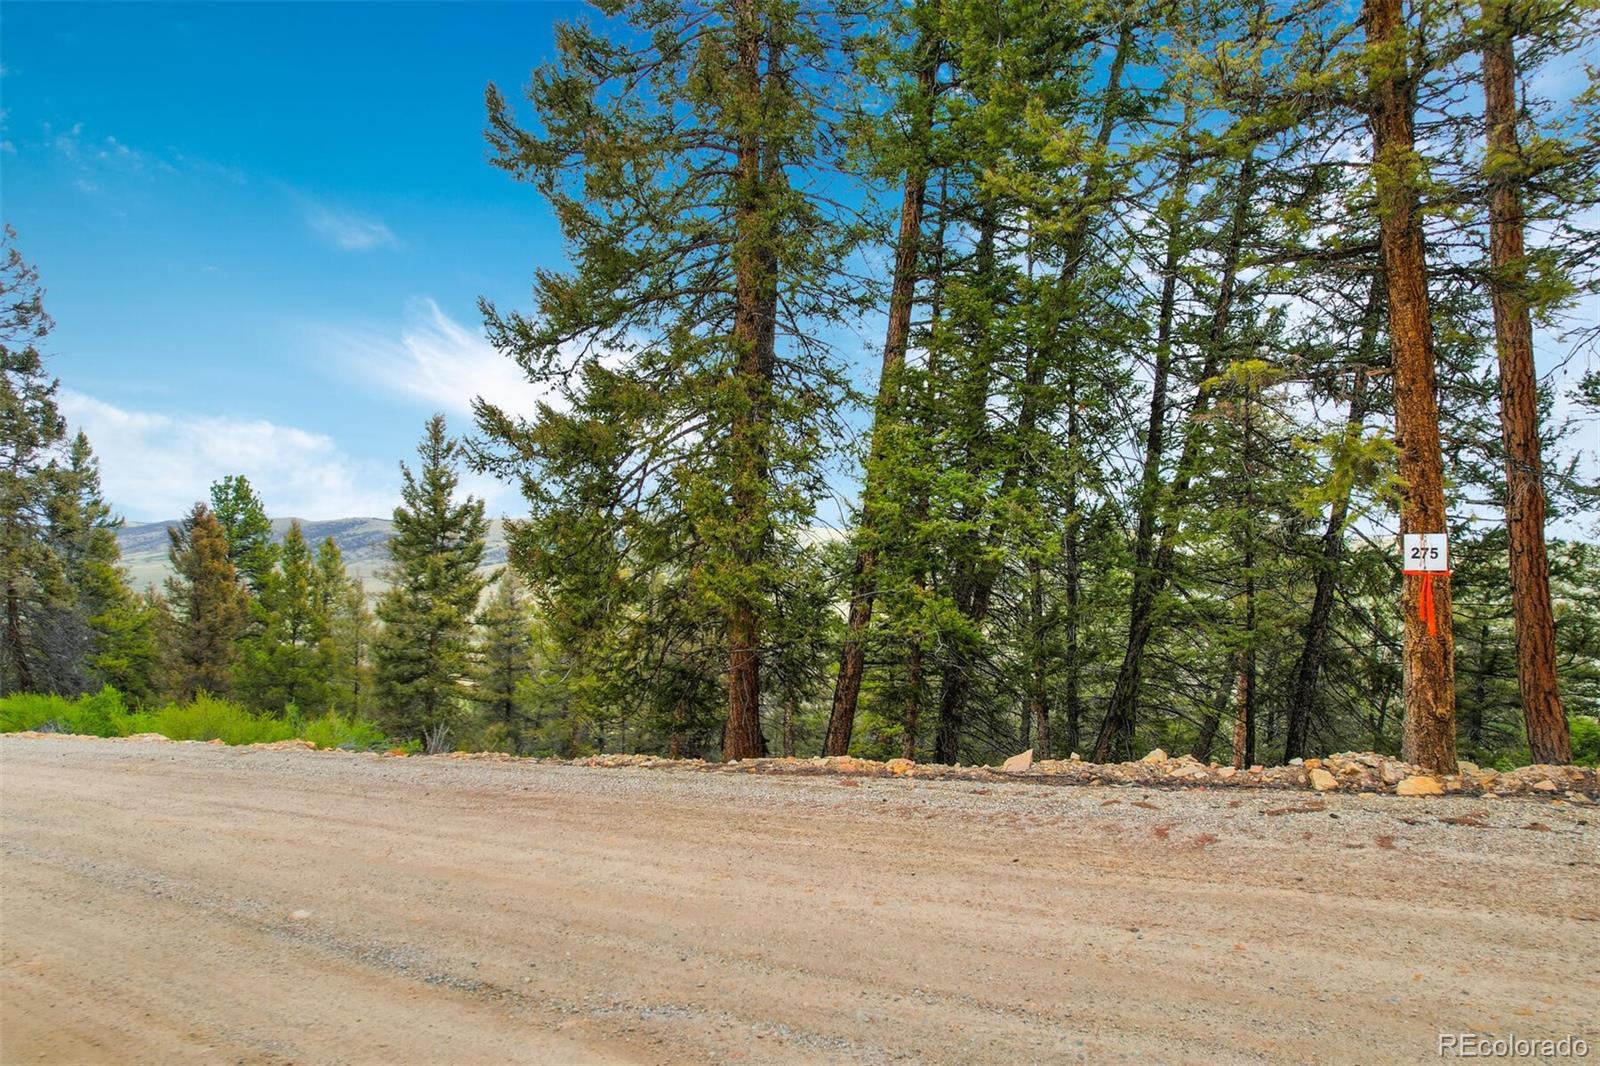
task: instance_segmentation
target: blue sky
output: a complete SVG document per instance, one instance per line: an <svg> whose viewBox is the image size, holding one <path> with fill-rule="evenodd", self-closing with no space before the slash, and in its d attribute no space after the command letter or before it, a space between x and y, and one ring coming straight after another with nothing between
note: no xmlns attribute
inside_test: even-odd
<svg viewBox="0 0 1600 1066"><path fill-rule="evenodd" d="M40 269L57 328L50 345L68 417L91 435L113 504L132 521L174 518L227 472L249 475L275 515L314 518L388 514L397 498L399 459L410 457L425 417L440 409L464 432L471 398L481 394L526 409L536 397L514 368L483 341L475 300L527 308L534 268L562 263L560 236L539 195L489 165L482 133L487 82L517 99L533 67L551 57L553 23L584 14L579 4L7 3L0 12L0 212L19 232L19 247ZM466 484L498 513L522 510L514 490L470 475ZM1538 73L1534 88L1566 98L1583 80L1572 64ZM1593 472L1600 447L1600 422L1590 421L1568 445ZM868 328L858 349L843 336L841 355L866 376L877 360ZM1554 370L1566 347L1541 337L1540 369ZM1569 365L1557 377L1563 391L1583 368Z"/></svg>
<svg viewBox="0 0 1600 1066"><path fill-rule="evenodd" d="M527 392L511 365L481 341L476 297L526 307L535 265L560 262L560 236L537 194L486 163L483 91L490 80L515 95L552 48L552 23L581 12L577 4L6 4L0 17L0 209L41 274L57 329L49 345L69 418L86 429L102 458L108 494L130 521L174 517L223 472L244 472L260 487L271 512L313 518L389 512L398 482L397 461L411 455L424 418L441 409L463 430L472 395ZM494 510L517 507L513 493L473 479Z"/></svg>

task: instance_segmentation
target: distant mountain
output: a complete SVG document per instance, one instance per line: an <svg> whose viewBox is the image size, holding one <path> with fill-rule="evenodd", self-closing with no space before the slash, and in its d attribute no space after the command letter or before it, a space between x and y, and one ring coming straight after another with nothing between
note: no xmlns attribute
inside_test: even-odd
<svg viewBox="0 0 1600 1066"><path fill-rule="evenodd" d="M302 530L313 547L331 536L342 552L346 566L352 575L361 578L369 595L375 595L388 587L379 574L389 563L387 544L395 529L392 520L377 518L343 518L320 521L301 521ZM172 572L168 559L168 528L177 524L177 520L125 525L118 532L123 564L128 571L133 588L160 587ZM502 521L490 520L484 568L489 569L504 565L506 558L506 546ZM273 519L274 540L281 541L295 518Z"/></svg>

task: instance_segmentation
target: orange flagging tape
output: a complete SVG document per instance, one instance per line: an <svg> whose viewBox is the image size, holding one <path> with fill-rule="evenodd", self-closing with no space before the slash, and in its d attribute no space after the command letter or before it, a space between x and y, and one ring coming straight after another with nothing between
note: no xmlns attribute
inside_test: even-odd
<svg viewBox="0 0 1600 1066"><path fill-rule="evenodd" d="M1435 577L1441 575L1448 577L1451 571L1409 571L1420 575L1418 606L1418 618L1426 624L1430 635L1436 636L1438 632L1438 623L1435 600Z"/></svg>

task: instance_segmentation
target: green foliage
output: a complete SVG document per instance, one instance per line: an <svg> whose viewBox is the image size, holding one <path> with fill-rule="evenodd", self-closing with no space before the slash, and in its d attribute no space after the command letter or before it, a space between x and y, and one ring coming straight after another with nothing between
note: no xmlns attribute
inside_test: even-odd
<svg viewBox="0 0 1600 1066"><path fill-rule="evenodd" d="M427 731L454 724L463 712L472 665L473 619L486 578L480 573L487 527L483 502L469 496L461 503L454 501L459 479L455 466L460 446L447 436L444 417L436 414L428 423L418 452L422 462L416 474L403 464L402 505L394 510L395 533L389 543L391 588L378 603L377 614L384 626L375 647L378 716L395 737L420 737Z"/></svg>
<svg viewBox="0 0 1600 1066"><path fill-rule="evenodd" d="M372 750L388 743L382 731L374 722L330 713L302 723L283 717L256 714L237 704L203 695L183 704L174 703L140 712L130 712L118 690L109 686L71 700L57 695L21 694L0 698L0 732L47 731L113 737L153 732L174 740L221 740L230 745L272 742L300 737L324 749Z"/></svg>
<svg viewBox="0 0 1600 1066"><path fill-rule="evenodd" d="M379 726L375 723L355 717L346 717L331 712L306 722L297 734L322 749L374 750L387 745L387 739Z"/></svg>
<svg viewBox="0 0 1600 1066"><path fill-rule="evenodd" d="M265 575L258 598L251 605L254 632L242 642L237 670L239 694L251 705L264 711L279 711L293 704L317 713L331 706L333 665L337 657L328 610L332 597L318 587L324 576L296 521L281 544L274 567Z"/></svg>
<svg viewBox="0 0 1600 1066"><path fill-rule="evenodd" d="M66 424L55 399L60 383L46 371L41 348L54 325L45 309L37 271L22 258L10 225L5 225L0 243L0 593L5 609L0 639L0 692L58 690L53 668L62 658L54 624L71 605L72 591L51 536L52 504L58 494L57 450L66 437Z"/></svg>
<svg viewBox="0 0 1600 1066"><path fill-rule="evenodd" d="M481 706L484 716L485 743L490 747L519 754L523 752L531 720L527 685L535 670L533 621L525 595L513 572L506 571L501 576L490 598L476 618L481 635L476 654L476 670L473 697Z"/></svg>
<svg viewBox="0 0 1600 1066"><path fill-rule="evenodd" d="M210 508L221 526L227 545L228 560L240 580L255 594L261 594L276 560L277 548L272 541L272 527L261 499L244 475L229 475L210 486Z"/></svg>
<svg viewBox="0 0 1600 1066"><path fill-rule="evenodd" d="M1582 715L1568 717L1574 764L1600 767L1600 719Z"/></svg>
<svg viewBox="0 0 1600 1066"><path fill-rule="evenodd" d="M226 695L232 691L234 666L239 650L237 643L246 623L249 599L237 582L236 572L228 557L228 546L224 531L214 514L203 504L197 503L181 525L169 530L171 545L168 553L175 573L167 582L167 594L174 614L169 659L169 691L178 698L193 698L202 692Z"/></svg>
<svg viewBox="0 0 1600 1066"><path fill-rule="evenodd" d="M492 342L559 400L526 417L481 400L477 414L487 445L474 456L480 465L522 485L533 513L510 528L512 562L532 588L561 658L566 697L597 743L612 720L644 725L672 751L703 742L702 723L725 716L719 702L750 712L749 688L717 683L732 663L747 664L767 645L791 588L785 569L822 494L830 447L839 437L845 380L828 338L861 310L872 288L845 273L865 230L814 173L839 165L841 113L854 104L839 24L826 4L618 2L601 21L562 24L556 61L536 71L528 93L535 121L525 129L496 88L489 89L489 137L495 165L535 185L551 205L567 240L571 271L536 276L534 315L503 314L485 304Z"/></svg>
<svg viewBox="0 0 1600 1066"><path fill-rule="evenodd" d="M255 714L236 703L212 697L203 693L190 701L180 704L168 704L155 710L133 716L133 731L158 733L173 740L193 740L206 741L217 739L231 745L273 742L292 738L297 734L292 724L284 719Z"/></svg>

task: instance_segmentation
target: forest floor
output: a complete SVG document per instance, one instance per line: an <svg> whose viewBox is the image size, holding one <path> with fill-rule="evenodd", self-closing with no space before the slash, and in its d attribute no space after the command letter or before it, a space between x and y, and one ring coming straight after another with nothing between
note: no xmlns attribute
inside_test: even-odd
<svg viewBox="0 0 1600 1066"><path fill-rule="evenodd" d="M1600 1053L1600 806L1573 799L1438 797L846 776L706 774L66 738L0 739L0 1062L483 1062L1438 1062L1439 1033L1470 1032L1527 1038L1579 1036Z"/></svg>

